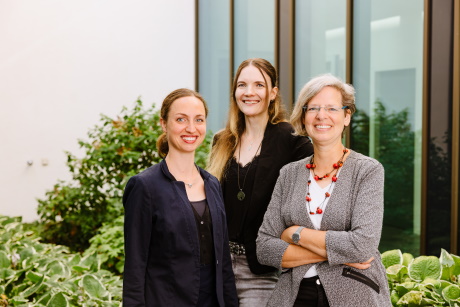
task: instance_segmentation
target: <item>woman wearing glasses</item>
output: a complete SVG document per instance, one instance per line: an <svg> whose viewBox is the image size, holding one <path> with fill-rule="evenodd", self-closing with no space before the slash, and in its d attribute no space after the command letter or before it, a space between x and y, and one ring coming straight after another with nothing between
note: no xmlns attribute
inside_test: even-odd
<svg viewBox="0 0 460 307"><path fill-rule="evenodd" d="M302 159L312 154L312 145L308 138L301 136L294 136L292 126L287 122L278 89L278 82L276 70L268 61L258 58L244 60L238 68L234 80L227 126L216 135L210 157L208 170L218 178L222 185L229 233L230 249L238 296L240 306L265 306L274 288L279 274L275 267L259 264L256 254L256 238L280 170L285 164Z"/></svg>
<svg viewBox="0 0 460 307"><path fill-rule="evenodd" d="M353 87L330 75L321 75L309 81L301 91L291 117L291 122L297 135L308 135L313 141L314 155L286 166L281 171L257 238L257 253L260 263L284 269L269 302L269 306L391 306L385 269L381 262L378 247L382 228L384 171L382 165L377 161L342 146L342 133L349 124L355 109Z"/></svg>

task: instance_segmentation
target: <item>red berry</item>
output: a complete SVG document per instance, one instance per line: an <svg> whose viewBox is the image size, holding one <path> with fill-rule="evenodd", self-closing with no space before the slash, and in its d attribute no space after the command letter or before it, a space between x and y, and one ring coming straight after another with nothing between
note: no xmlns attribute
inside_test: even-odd
<svg viewBox="0 0 460 307"><path fill-rule="evenodd" d="M332 181L335 182L337 181L337 177L335 175L332 177Z"/></svg>
<svg viewBox="0 0 460 307"><path fill-rule="evenodd" d="M316 213L312 212L310 212L309 211L310 215L314 215Z"/></svg>
<svg viewBox="0 0 460 307"><path fill-rule="evenodd" d="M323 210L321 208L317 208L316 213L318 214L322 214Z"/></svg>
<svg viewBox="0 0 460 307"><path fill-rule="evenodd" d="M314 178L316 181L320 180L319 176L315 175Z"/></svg>
<svg viewBox="0 0 460 307"><path fill-rule="evenodd" d="M339 167L340 166L336 163L334 163L333 166L334 169L338 169Z"/></svg>
<svg viewBox="0 0 460 307"><path fill-rule="evenodd" d="M328 197L330 197L330 193L328 192L326 192L325 195L326 199Z"/></svg>
<svg viewBox="0 0 460 307"><path fill-rule="evenodd" d="M311 198L307 196L306 197L306 201L310 202L311 200Z"/></svg>

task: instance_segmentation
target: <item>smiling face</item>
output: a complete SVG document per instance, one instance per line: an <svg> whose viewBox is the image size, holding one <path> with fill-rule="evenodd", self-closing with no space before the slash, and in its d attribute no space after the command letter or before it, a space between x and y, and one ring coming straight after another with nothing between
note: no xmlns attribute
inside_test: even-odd
<svg viewBox="0 0 460 307"><path fill-rule="evenodd" d="M163 131L167 133L167 137L169 148L169 152L176 151L184 153L189 153L194 152L199 145L203 142L206 132L206 112L203 102L199 99L193 96L188 96L177 99L173 102L171 106L166 120L160 119Z"/></svg>
<svg viewBox="0 0 460 307"><path fill-rule="evenodd" d="M304 117L304 122L305 128L308 134L312 139L314 144L333 144L336 142L341 142L342 133L345 127L349 125L351 116L348 110L342 110L342 96L339 90L333 87L325 86L318 94L312 98L308 104L308 108L317 107L321 107L319 112L305 112ZM340 109L340 111L336 113L329 112L323 107Z"/></svg>
<svg viewBox="0 0 460 307"><path fill-rule="evenodd" d="M269 101L275 99L278 90L276 87L272 88L270 84L267 83L270 79L268 75L263 71L263 75L260 70L252 65L250 65L242 69L238 78L234 95L239 109L243 112L246 117L268 116Z"/></svg>

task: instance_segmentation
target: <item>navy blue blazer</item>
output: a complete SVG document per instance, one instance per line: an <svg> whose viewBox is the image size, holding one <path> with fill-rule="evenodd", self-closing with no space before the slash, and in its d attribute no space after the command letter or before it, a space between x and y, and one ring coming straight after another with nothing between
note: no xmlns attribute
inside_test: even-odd
<svg viewBox="0 0 460 307"><path fill-rule="evenodd" d="M124 191L123 200L125 211L125 263L123 285L123 306L196 306L199 294L200 278L200 244L194 214L186 194L184 182L175 181L164 160L130 179ZM225 212L220 184L217 179L201 168L200 173L204 181L206 197L211 215L215 257L216 287L217 298L220 306L238 306L236 291L229 250Z"/></svg>

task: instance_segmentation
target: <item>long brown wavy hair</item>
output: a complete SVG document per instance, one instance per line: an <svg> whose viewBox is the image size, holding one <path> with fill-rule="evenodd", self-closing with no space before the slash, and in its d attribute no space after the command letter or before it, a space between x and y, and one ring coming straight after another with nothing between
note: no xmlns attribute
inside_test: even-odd
<svg viewBox="0 0 460 307"><path fill-rule="evenodd" d="M237 99L235 95L238 79L243 69L248 66L254 66L260 71L266 84L270 84L271 88L278 87L278 77L277 72L271 63L264 59L260 58L251 58L242 62L238 68L233 80L232 91L232 97L230 102L228 120L225 128L217 133L215 137L209 158L207 170L221 181L224 177L228 162L233 155L236 148L245 129L245 114L239 110L237 103ZM278 90L275 98L269 102L268 112L270 124L275 124L286 121L286 112L282 103L280 94ZM269 88L267 85L266 90L266 99L269 99ZM270 80L266 80L264 73L269 76Z"/></svg>

